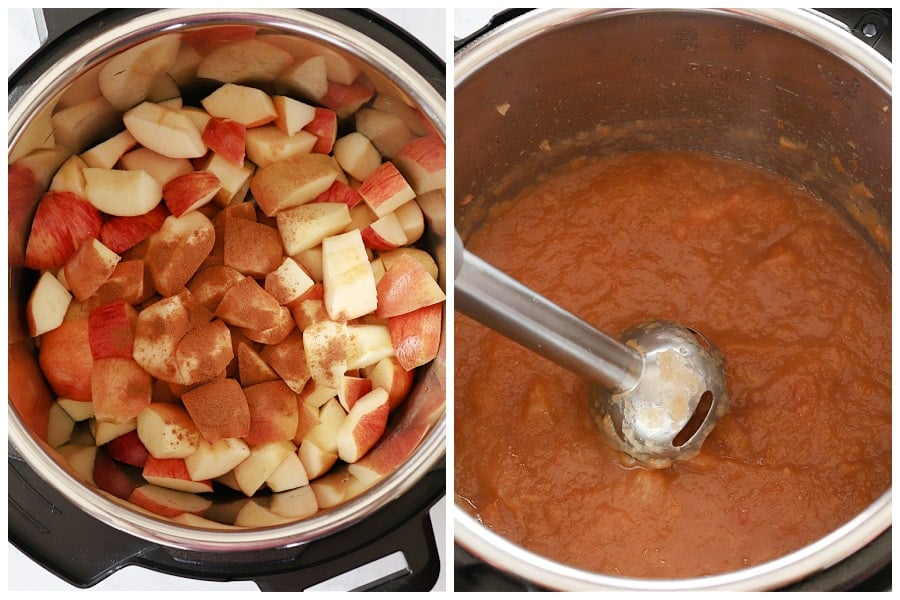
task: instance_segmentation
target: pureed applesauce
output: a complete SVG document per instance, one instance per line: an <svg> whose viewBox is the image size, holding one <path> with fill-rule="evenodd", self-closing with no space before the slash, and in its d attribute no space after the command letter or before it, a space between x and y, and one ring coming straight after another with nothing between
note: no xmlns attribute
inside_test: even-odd
<svg viewBox="0 0 900 600"><path fill-rule="evenodd" d="M314 42L245 25L163 35L120 52L67 90L47 114L52 129L31 152L18 146L9 170L9 265L34 274L22 320L31 339L10 339L10 401L36 436L49 443L84 481L152 513L191 525L261 527L293 521L345 502L377 483L405 463L443 412L443 391L424 384L413 407L408 400L419 368L436 359L441 341L444 297L436 258L425 249L427 225L444 221L444 142L424 115L385 83L376 85L358 64ZM180 87L198 79L208 87L196 100L182 99ZM29 355L36 353L43 377L35 371Z"/></svg>
<svg viewBox="0 0 900 600"><path fill-rule="evenodd" d="M613 575L655 578L685 578L736 570L781 556L822 537L863 510L891 485L891 277L889 266L830 207L791 182L743 164L709 155L673 152L624 154L609 158L582 158L540 179L514 199L496 206L484 225L465 240L468 249L604 331L614 333L647 319L671 319L699 329L724 352L731 410L718 424L696 459L662 470L648 470L602 442L588 415L586 382L460 314L455 325L455 489L457 502L495 532L536 553L579 568Z"/></svg>

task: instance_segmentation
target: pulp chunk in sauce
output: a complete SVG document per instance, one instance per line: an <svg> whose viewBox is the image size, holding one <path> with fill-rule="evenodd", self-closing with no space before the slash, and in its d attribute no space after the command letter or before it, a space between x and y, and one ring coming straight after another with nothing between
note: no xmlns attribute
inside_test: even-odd
<svg viewBox="0 0 900 600"><path fill-rule="evenodd" d="M489 528L536 553L579 568L620 576L682 578L730 571L773 559L821 538L863 510L891 485L891 303L889 266L830 207L791 182L738 162L695 153L634 153L609 158L581 159L542 179L508 203L496 206L485 224L467 239L467 248L609 334L649 319L671 319L699 329L724 352L731 409L710 435L699 457L663 470L647 470L602 442L588 415L586 382L458 313L455 332L455 492L458 500Z"/></svg>

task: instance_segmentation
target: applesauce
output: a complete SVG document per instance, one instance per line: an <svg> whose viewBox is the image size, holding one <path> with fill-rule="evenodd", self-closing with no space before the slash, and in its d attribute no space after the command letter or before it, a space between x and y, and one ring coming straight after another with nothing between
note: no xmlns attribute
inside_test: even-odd
<svg viewBox="0 0 900 600"><path fill-rule="evenodd" d="M790 181L739 162L698 153L666 152L579 159L539 180L510 201L495 205L485 224L466 240L466 248L609 334L649 319L671 319L702 331L727 357L726 375L731 408L714 429L698 458L661 470L648 470L604 443L589 419L586 382L458 313L455 328L455 500L495 532L536 553L581 569L621 576L657 578L686 578L730 571L774 559L824 536L860 512L891 486L891 298L889 265L828 205Z"/></svg>

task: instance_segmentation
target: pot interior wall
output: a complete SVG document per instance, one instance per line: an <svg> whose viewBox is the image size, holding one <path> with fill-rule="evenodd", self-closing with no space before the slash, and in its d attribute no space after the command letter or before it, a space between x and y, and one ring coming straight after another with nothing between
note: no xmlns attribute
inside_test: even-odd
<svg viewBox="0 0 900 600"><path fill-rule="evenodd" d="M662 149L704 151L740 159L791 178L842 209L887 258L890 252L891 176L891 94L826 48L773 25L737 13L666 11L610 11L534 28L534 34L518 34L509 50L492 55L457 84L455 97L456 191L456 224L463 238L482 220L485 208L498 198L510 195L532 175L577 154Z"/></svg>

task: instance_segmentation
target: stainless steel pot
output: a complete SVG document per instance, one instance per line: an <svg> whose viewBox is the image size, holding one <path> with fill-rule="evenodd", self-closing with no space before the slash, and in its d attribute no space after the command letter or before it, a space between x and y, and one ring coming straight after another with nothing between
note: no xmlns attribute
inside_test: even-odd
<svg viewBox="0 0 900 600"><path fill-rule="evenodd" d="M891 67L888 61L825 16L805 10L621 9L534 10L493 27L458 48L455 59L455 223L463 239L480 225L494 201L509 197L533 175L581 153L610 153L633 150L698 150L741 159L793 179L839 208L888 262L891 254ZM457 504L454 511L456 541L464 549L495 568L538 586L553 589L771 589L783 587L833 566L877 539L889 541L874 561L879 568L890 561L891 490L860 514L824 538L784 557L748 569L700 578L659 580L614 577L575 569L540 557L494 534Z"/></svg>
<svg viewBox="0 0 900 600"><path fill-rule="evenodd" d="M166 9L149 11L106 11L88 21L34 56L10 79L8 134L10 162L44 142L49 112L65 93L76 88L82 75L124 50L164 34L192 32L205 27L253 26L261 31L309 41L354 63L383 91L405 99L420 110L442 136L446 132L442 70L433 72L423 68L429 58L417 55L398 56L386 40L395 33L374 27L370 30L383 37L381 41L321 12L293 9ZM323 511L305 520L273 527L229 531L189 527L156 518L83 484L14 407L15 400L33 393L39 398L49 393L41 381L33 343L25 333L23 306L35 277L23 268L9 268L10 319L9 324L10 356L15 353L17 376L10 378L8 419L10 455L22 460L57 492L83 512L132 536L171 547L204 552L234 552L298 546L356 525L403 496L435 468L440 468L444 457L445 423L443 413L445 381L445 354L443 343L438 358L419 374L411 396L407 401L407 415L414 420L416 411L434 416L427 434L403 464L368 491L335 508ZM444 231L432 227L423 240L444 271ZM371 25L371 19L357 15L356 22Z"/></svg>

